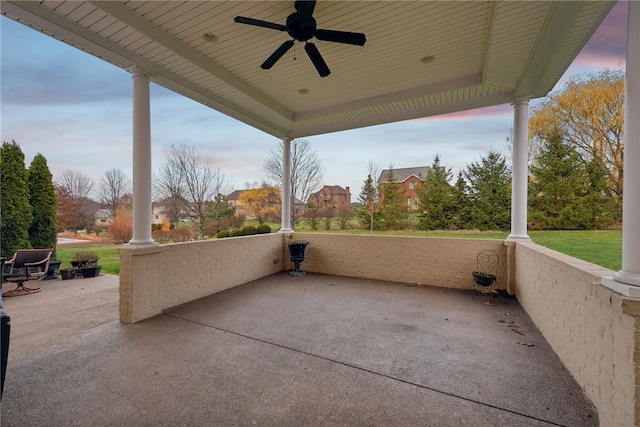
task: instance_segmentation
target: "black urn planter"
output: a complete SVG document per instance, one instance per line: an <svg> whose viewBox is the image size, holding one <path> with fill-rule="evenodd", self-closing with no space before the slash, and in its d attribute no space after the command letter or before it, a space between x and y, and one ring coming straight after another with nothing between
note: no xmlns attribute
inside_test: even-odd
<svg viewBox="0 0 640 427"><path fill-rule="evenodd" d="M304 261L305 257L305 249L309 242L305 241L297 241L295 242L291 242L287 244L289 248L290 254L290 258L294 265L294 270L289 273L292 276L304 276L305 272L300 270L300 264Z"/></svg>
<svg viewBox="0 0 640 427"><path fill-rule="evenodd" d="M58 270L62 262L61 260L50 260L48 266L47 273L43 279L41 280L48 280L57 279L56 274L55 276L55 271Z"/></svg>
<svg viewBox="0 0 640 427"><path fill-rule="evenodd" d="M488 287L492 285L496 279L496 276L491 274L487 274L476 271L475 271L473 272L472 272L476 285L483 287Z"/></svg>

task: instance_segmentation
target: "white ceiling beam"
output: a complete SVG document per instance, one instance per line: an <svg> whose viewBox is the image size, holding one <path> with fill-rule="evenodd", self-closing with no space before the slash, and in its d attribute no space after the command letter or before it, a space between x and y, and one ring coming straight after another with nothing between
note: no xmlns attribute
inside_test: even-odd
<svg viewBox="0 0 640 427"><path fill-rule="evenodd" d="M546 91L542 94L538 93L539 91L538 84L546 66L561 45L561 42L565 37L571 28L582 7L582 2L574 1L559 1L553 3L548 14L551 18L544 24L539 33L540 35L533 49L533 54L529 59L524 69L524 71L516 87L516 97L536 95L539 96L546 96Z"/></svg>
<svg viewBox="0 0 640 427"><path fill-rule="evenodd" d="M508 91L480 97L463 99L443 104L437 104L409 110L398 111L381 115L367 116L335 123L307 126L294 129L288 134L293 138L309 137L310 136L377 125L386 124L392 122L403 121L451 113L460 111L504 104L511 102L514 96L514 92Z"/></svg>
<svg viewBox="0 0 640 427"><path fill-rule="evenodd" d="M299 122L310 120L320 117L352 111L377 105L382 105L425 96L477 85L481 84L483 77L479 74L473 74L473 75L461 77L456 79L424 85L372 97L364 98L354 101L324 108L298 113L295 114L294 121Z"/></svg>

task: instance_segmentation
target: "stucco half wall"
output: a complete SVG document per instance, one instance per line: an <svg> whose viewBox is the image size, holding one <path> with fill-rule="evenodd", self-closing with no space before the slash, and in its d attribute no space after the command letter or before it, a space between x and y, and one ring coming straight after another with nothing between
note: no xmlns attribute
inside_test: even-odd
<svg viewBox="0 0 640 427"><path fill-rule="evenodd" d="M133 323L161 313L165 309L231 288L283 270L284 234L268 234L174 244L139 247L127 246L120 250L120 321L127 323Z"/></svg>
<svg viewBox="0 0 640 427"><path fill-rule="evenodd" d="M640 347L638 343L640 336L640 300L628 299L600 285L601 276L611 276L613 271L560 253L529 242L524 243L518 242L515 249L516 279L516 293L518 300L568 369L598 409L600 424L604 426L629 426L640 425L640 410L637 397L640 385L638 380L640 369Z"/></svg>
<svg viewBox="0 0 640 427"><path fill-rule="evenodd" d="M303 270L313 272L346 276L461 289L474 289L474 282L472 272L477 270L477 255L482 251L488 250L497 253L499 257L497 280L497 288L505 290L507 283L507 250L504 240L412 237L400 236L318 234L308 233L295 233L293 238L311 242L306 250Z"/></svg>
<svg viewBox="0 0 640 427"><path fill-rule="evenodd" d="M228 289L292 267L287 246L288 235L274 233L267 235L258 235L175 244L140 247L129 246L120 250L120 321L133 323L158 314L165 309ZM507 269L507 248L502 240L429 238L415 237L294 233L292 238L310 241L302 269L311 272L453 288L474 289L472 272L477 269L476 259L479 252L485 250L495 251L499 257L497 280L498 288L506 289Z"/></svg>

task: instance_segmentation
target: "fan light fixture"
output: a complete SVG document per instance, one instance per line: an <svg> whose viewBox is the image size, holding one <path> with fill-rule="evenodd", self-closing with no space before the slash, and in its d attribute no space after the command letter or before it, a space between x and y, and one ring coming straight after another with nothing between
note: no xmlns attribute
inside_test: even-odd
<svg viewBox="0 0 640 427"><path fill-rule="evenodd" d="M427 55L429 56L425 56L420 59L420 63L424 64L428 64L434 62L436 58L435 55Z"/></svg>
<svg viewBox="0 0 640 427"><path fill-rule="evenodd" d="M212 32L206 32L201 35L201 38L210 43L217 43L219 40L219 36Z"/></svg>

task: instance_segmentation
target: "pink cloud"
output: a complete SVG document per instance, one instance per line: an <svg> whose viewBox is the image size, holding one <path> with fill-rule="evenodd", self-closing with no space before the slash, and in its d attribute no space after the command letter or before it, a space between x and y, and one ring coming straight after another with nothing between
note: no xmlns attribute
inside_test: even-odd
<svg viewBox="0 0 640 427"><path fill-rule="evenodd" d="M484 118L485 119L489 119L509 117L513 117L513 110L511 106L507 104L499 105L463 111L442 115L415 119L410 121L419 122L423 122L432 121L436 122L449 121L465 121Z"/></svg>
<svg viewBox="0 0 640 427"><path fill-rule="evenodd" d="M602 67L617 68L624 65L626 56L626 46L628 11L628 1L618 1L613 7L574 62L578 66Z"/></svg>

